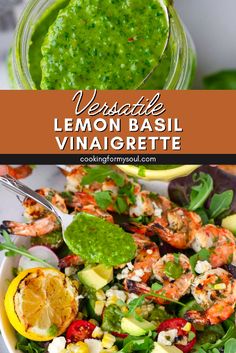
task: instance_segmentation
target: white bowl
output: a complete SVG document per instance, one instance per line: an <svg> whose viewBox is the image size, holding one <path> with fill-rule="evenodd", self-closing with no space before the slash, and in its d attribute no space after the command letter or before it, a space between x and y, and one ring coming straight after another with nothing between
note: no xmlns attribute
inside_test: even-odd
<svg viewBox="0 0 236 353"><path fill-rule="evenodd" d="M2 337L5 343L9 353L22 353L15 349L16 343L16 339L15 332L8 319L5 312L4 303L5 294L7 290L9 283L13 278L12 269L18 267L19 257L18 256L14 257L5 257L1 265L0 270L0 330L2 334ZM168 196L168 183L159 181L152 181L138 180L143 186L144 189L159 193L164 196ZM15 243L19 246L30 247L30 242L29 238L23 237L15 237ZM9 215L9 219L12 217Z"/></svg>

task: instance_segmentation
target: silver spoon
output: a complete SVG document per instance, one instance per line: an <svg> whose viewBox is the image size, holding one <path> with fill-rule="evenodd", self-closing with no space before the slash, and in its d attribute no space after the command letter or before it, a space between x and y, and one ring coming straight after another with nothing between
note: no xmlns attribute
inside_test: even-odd
<svg viewBox="0 0 236 353"><path fill-rule="evenodd" d="M21 196L28 197L29 197L37 202L54 214L57 218L61 224L63 235L65 230L65 229L70 225L73 220L73 216L64 213L59 209L50 203L47 199L40 195L30 188L24 184L12 177L8 175L5 175L0 177L0 182L3 186Z"/></svg>

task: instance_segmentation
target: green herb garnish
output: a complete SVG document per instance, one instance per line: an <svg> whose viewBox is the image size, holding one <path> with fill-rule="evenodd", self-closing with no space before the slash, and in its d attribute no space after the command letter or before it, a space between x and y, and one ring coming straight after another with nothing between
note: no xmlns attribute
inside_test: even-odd
<svg viewBox="0 0 236 353"><path fill-rule="evenodd" d="M108 166L97 166L93 168L87 166L86 170L87 174L82 178L81 185L83 185L81 186L93 184L91 183L96 182L102 183L108 178L113 180L117 186L122 187L124 184L124 176L119 173L115 171L112 167Z"/></svg>
<svg viewBox="0 0 236 353"><path fill-rule="evenodd" d="M0 251L5 251L5 254L7 257L19 255L24 256L28 258L32 261L35 261L48 266L46 267L54 267L50 265L45 261L39 258L34 256L24 247L23 246L19 247L11 240L10 236L7 232L3 230L2 233L2 235L5 241L0 243Z"/></svg>

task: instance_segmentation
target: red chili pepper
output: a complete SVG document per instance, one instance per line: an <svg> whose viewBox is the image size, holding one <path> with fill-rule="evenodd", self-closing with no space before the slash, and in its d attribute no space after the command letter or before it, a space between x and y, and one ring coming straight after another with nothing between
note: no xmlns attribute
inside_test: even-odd
<svg viewBox="0 0 236 353"><path fill-rule="evenodd" d="M67 343L75 343L81 341L83 341L88 338L91 338L93 332L96 327L95 325L87 321L83 320L77 320L71 323L71 324L67 330L66 335L66 339Z"/></svg>
<svg viewBox="0 0 236 353"><path fill-rule="evenodd" d="M183 328L188 322L185 319L181 318L174 318L172 319L168 319L161 323L157 330L158 334L162 331L167 331L172 329L176 329L177 331L178 336L187 337L187 339L189 338L189 334L191 331L194 335L194 336L191 340L190 339L186 345L176 344L174 345L178 348L184 353L189 353L192 349L194 346L196 342L196 331L193 325L191 323L191 327L190 331L184 331Z"/></svg>

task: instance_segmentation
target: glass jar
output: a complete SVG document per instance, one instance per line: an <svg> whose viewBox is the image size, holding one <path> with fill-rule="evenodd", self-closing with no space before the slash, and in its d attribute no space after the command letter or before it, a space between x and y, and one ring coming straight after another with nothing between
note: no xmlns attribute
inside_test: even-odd
<svg viewBox="0 0 236 353"><path fill-rule="evenodd" d="M158 67L138 89L172 89L177 90L190 88L195 73L196 63L196 58L194 46L192 40L173 6L169 6L170 24L170 35L169 42ZM16 30L13 46L9 60L9 75L14 89L38 89L31 75L29 68L29 49L32 42L32 37L37 23L41 20L46 13L59 2L65 3L68 0L29 0L24 10Z"/></svg>

